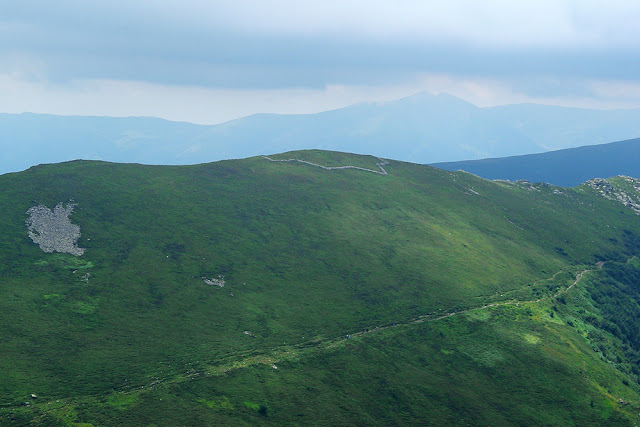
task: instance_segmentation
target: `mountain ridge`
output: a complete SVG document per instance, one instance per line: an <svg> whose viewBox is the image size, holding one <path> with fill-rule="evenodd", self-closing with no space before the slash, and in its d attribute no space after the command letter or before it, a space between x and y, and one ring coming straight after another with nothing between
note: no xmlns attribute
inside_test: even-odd
<svg viewBox="0 0 640 427"><path fill-rule="evenodd" d="M565 186L575 186L594 178L607 178L620 175L628 175L636 178L640 178L640 138L547 152L527 155L456 162L434 163L433 166L448 170L464 170L489 179L527 180L534 182L545 182L556 185Z"/></svg>
<svg viewBox="0 0 640 427"><path fill-rule="evenodd" d="M314 150L232 160L193 166L151 166L88 161L36 166L24 172L0 175L0 235L0 321L8 327L0 346L6 362L0 371L0 422L63 424L281 424L298 423L439 424L456 421L467 424L598 423L629 425L636 421L640 400L633 329L610 313L626 313L625 309L610 310L597 292L628 292L614 301L631 305L634 290L612 285L640 271L635 258L640 252L640 219L626 203L626 197L639 203L638 182L615 178L570 189L526 183L492 182L469 174L392 160L377 174L379 157ZM29 213L54 211L57 207L80 232L77 243L83 254L44 252L29 234Z"/></svg>
<svg viewBox="0 0 640 427"><path fill-rule="evenodd" d="M369 154L421 163L525 154L636 137L640 132L640 109L607 111L579 109L561 107L516 105L482 108L450 95L422 93L391 102L356 104L348 107L314 114L295 115L257 114L218 125L201 125L143 117L119 118L41 115L30 113L23 115L0 114L0 139L4 152L0 162L0 173L21 170L38 163L51 163L80 158L151 164L192 164L302 149L327 149Z"/></svg>

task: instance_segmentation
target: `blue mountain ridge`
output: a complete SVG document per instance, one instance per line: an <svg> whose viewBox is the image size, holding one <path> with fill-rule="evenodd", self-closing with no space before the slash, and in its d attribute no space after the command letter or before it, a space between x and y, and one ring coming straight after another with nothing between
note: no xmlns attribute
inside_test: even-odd
<svg viewBox="0 0 640 427"><path fill-rule="evenodd" d="M446 170L463 170L488 179L526 180L533 182L543 182L560 186L574 186L593 178L607 178L619 175L626 175L640 179L640 138L608 143L527 155L456 162L435 163L431 165Z"/></svg>
<svg viewBox="0 0 640 427"><path fill-rule="evenodd" d="M200 163L311 148L366 154L418 163L428 163L520 155L636 137L640 134L640 110L592 110L524 104L482 108L450 95L421 93L392 102L356 104L345 108L313 114L257 114L217 125L202 125L145 117L112 117L58 116L28 113L20 114L0 114L0 144L3 154L0 160L0 173L19 171L37 164L79 159L97 159L118 162L171 165Z"/></svg>

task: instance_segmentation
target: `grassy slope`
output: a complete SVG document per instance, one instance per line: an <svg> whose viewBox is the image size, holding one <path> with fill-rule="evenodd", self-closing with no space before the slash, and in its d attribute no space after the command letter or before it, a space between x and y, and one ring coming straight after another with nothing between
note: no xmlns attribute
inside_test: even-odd
<svg viewBox="0 0 640 427"><path fill-rule="evenodd" d="M637 399L634 389L622 385L617 373L604 364L573 329L535 311L514 314L497 307L481 322L468 316L392 329L346 341L333 339L376 326L405 322L421 315L460 310L506 299L530 300L566 285L581 264L634 254L640 223L634 214L584 188L554 192L554 188L489 182L473 176L399 162L386 165L387 176L356 170L329 171L307 165L256 158L187 167L154 167L78 161L34 168L23 173L0 176L0 321L8 330L0 344L5 366L0 372L0 391L6 420L41 413L44 421L151 422L192 417L194 423L240 421L413 423L431 421L457 420L477 423L566 420L572 421L623 420L626 409L613 398ZM82 227L84 256L45 254L26 237L25 210L38 203L51 206L72 199L78 205L71 219ZM377 170L375 158L313 151L283 154L329 166L349 164ZM225 373L223 367L276 348L261 364ZM24 410L14 406L36 392L40 403ZM204 285L202 277L224 276L225 288ZM526 334L540 338L548 346L522 344ZM147 392L135 391L158 381L159 385ZM271 360L286 363L280 370L271 368ZM520 392L512 407L502 402ZM564 269L554 282L543 280ZM63 399L54 411L48 402ZM90 272L88 283L80 279Z"/></svg>

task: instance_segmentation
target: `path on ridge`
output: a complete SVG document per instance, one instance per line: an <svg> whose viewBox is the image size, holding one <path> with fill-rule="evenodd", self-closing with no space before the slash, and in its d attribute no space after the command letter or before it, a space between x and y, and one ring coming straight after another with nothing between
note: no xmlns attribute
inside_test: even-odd
<svg viewBox="0 0 640 427"><path fill-rule="evenodd" d="M378 158L379 162L376 163L376 166L381 170L378 171L361 167L350 165L330 167L321 165L307 161L299 159L291 158L293 159L273 159L267 156L261 156L264 158L272 162L298 162L321 168L327 170L355 169L373 173L383 175L388 175L387 171L382 167L390 163L384 159Z"/></svg>

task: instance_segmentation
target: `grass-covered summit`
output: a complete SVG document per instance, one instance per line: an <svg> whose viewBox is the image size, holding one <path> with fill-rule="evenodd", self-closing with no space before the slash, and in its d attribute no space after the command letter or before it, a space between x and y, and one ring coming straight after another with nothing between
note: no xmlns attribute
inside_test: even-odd
<svg viewBox="0 0 640 427"><path fill-rule="evenodd" d="M524 183L491 182L466 173L444 171L426 166L334 152L307 151L192 166L148 166L82 161L40 166L0 177L0 323L5 326L0 346L0 421L4 423L175 425L280 423L303 424L350 423L369 424L624 423L636 421L640 401L636 375L631 368L636 346L633 333L617 333L613 328L629 319L609 316L606 304L589 293L588 284L625 266L625 277L611 278L611 289L635 274L633 257L640 249L640 218L615 197L604 197L598 186L586 185L570 189ZM81 232L76 244L84 253L45 252L29 237L29 211L54 207L74 205L68 219ZM611 181L611 185L637 198L632 181Z"/></svg>

